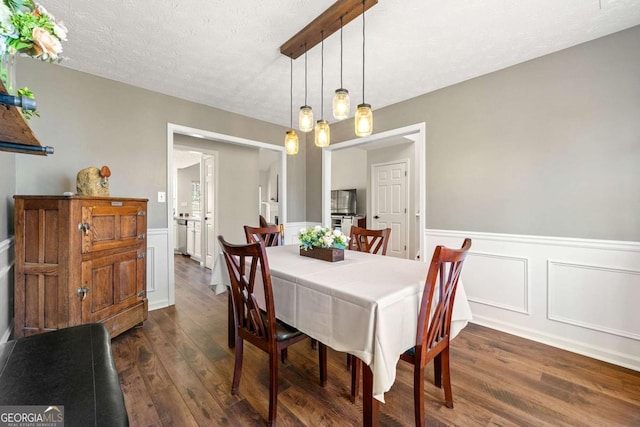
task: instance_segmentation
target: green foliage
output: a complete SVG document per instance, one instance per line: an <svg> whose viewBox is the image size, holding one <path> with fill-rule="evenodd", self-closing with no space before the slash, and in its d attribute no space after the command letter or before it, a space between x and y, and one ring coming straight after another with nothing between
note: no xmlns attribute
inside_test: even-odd
<svg viewBox="0 0 640 427"><path fill-rule="evenodd" d="M17 90L18 94L18 96L25 96L32 99L36 99L33 93L29 88L25 86L24 88L20 89ZM37 111L27 110L22 110L22 113L25 118L25 119L29 120L33 117L40 117L39 113Z"/></svg>

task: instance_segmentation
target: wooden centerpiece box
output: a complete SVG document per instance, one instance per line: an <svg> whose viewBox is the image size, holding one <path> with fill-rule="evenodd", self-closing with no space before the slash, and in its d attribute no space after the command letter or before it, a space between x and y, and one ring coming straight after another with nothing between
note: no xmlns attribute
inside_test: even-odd
<svg viewBox="0 0 640 427"><path fill-rule="evenodd" d="M305 250L301 246L300 251L300 255L303 256L314 258L330 262L340 261L344 260L344 249L334 248L322 248L316 247Z"/></svg>

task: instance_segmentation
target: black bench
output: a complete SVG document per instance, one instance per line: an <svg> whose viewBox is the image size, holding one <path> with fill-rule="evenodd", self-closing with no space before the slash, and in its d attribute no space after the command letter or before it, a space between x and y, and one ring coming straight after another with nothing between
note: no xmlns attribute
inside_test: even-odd
<svg viewBox="0 0 640 427"><path fill-rule="evenodd" d="M0 345L0 406L42 405L64 407L64 426L128 426L129 422L122 392L112 353L110 336L105 326L101 324L89 324L62 329L47 333L26 337Z"/></svg>

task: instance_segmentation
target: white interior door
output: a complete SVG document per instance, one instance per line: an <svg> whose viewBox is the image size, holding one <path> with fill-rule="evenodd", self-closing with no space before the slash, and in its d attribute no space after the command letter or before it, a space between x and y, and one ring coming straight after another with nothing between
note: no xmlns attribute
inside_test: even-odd
<svg viewBox="0 0 640 427"><path fill-rule="evenodd" d="M204 155L202 161L204 180L203 198L204 224L205 229L203 234L204 260L205 267L212 269L215 263L216 241L214 210L215 196L215 166L214 157L209 155Z"/></svg>
<svg viewBox="0 0 640 427"><path fill-rule="evenodd" d="M408 254L407 241L408 211L407 206L407 166L406 162L372 165L372 190L371 228L376 229L391 228L391 235L387 250L387 255L406 259Z"/></svg>

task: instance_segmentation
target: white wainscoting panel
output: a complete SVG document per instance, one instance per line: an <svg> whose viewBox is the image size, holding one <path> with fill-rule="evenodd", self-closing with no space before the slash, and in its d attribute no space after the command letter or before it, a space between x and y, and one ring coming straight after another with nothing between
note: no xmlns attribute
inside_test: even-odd
<svg viewBox="0 0 640 427"><path fill-rule="evenodd" d="M640 301L640 271L603 267L594 265L567 263L555 261L549 261L549 278L548 282L549 300L549 319L587 328L636 340L640 340L640 310L636 309ZM580 304L574 304L574 295L580 295ZM633 300L637 304L628 304ZM621 313L626 307L627 311Z"/></svg>
<svg viewBox="0 0 640 427"><path fill-rule="evenodd" d="M517 235L441 230L425 230L428 262L436 245L459 248L466 236L472 239L472 246L461 277L471 305L475 323L581 354L640 371L640 311L637 307L640 302L640 242L614 241Z"/></svg>
<svg viewBox="0 0 640 427"><path fill-rule="evenodd" d="M153 310L166 307L170 305L169 290L169 260L167 259L168 249L168 229L148 229L147 238L147 295L149 306L149 310Z"/></svg>
<svg viewBox="0 0 640 427"><path fill-rule="evenodd" d="M14 311L10 306L13 302L14 270L15 259L14 258L14 238L12 237L0 242L0 343L7 342L10 337L13 325L13 320L10 314Z"/></svg>

